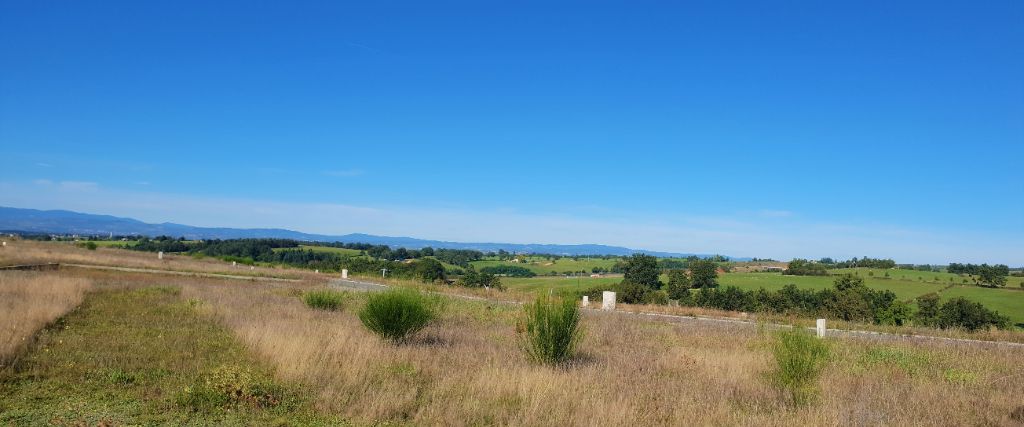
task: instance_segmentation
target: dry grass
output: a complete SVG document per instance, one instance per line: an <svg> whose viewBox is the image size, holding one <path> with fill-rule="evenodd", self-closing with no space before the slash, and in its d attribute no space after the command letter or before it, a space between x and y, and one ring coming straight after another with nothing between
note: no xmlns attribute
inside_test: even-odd
<svg viewBox="0 0 1024 427"><path fill-rule="evenodd" d="M69 242L46 242L19 240L9 242L7 247L0 249L0 265L9 265L53 262L123 267L156 269L251 276L295 278L314 280L326 276L315 274L311 271L283 267L256 267L251 270L249 266L239 265L233 268L231 263L212 258L197 258L183 255L165 254L163 260L159 260L156 253L135 251L117 248L101 248L90 250L78 247Z"/></svg>
<svg viewBox="0 0 1024 427"><path fill-rule="evenodd" d="M90 280L62 275L21 272L0 272L0 371L10 365L19 351L29 343L36 332L80 304L86 291L90 286Z"/></svg>
<svg viewBox="0 0 1024 427"><path fill-rule="evenodd" d="M365 331L352 309L329 313L309 309L300 302L297 290L248 288L242 285L188 285L182 295L208 302L202 306L228 326L247 346L275 367L282 379L309 384L317 393L317 407L364 423L385 420L431 425L503 424L520 425L800 425L876 424L899 425L1011 425L1010 413L1019 405L1024 389L1021 350L932 343L913 344L830 340L836 358L824 372L819 400L806 408L792 409L783 395L769 386L764 377L769 368L767 335L748 325L672 324L590 312L583 321L588 334L581 345L582 355L568 368L548 368L529 363L516 346L513 326L518 307L451 300L446 315L410 345L394 346Z"/></svg>

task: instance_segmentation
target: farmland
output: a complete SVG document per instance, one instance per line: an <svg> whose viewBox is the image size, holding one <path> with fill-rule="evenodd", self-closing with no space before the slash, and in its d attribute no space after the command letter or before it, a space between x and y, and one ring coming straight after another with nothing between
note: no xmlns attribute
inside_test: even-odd
<svg viewBox="0 0 1024 427"><path fill-rule="evenodd" d="M502 261L495 259L487 259L479 261L475 261L471 263L478 270L485 267L503 265L512 265L526 268L538 275L547 275L553 272L560 274L567 272L576 272L583 271L590 273L595 266L609 271L618 259L587 258L583 257L576 259L570 258L548 259L544 257L530 256L525 258L525 262L517 263L513 263L509 261Z"/></svg>

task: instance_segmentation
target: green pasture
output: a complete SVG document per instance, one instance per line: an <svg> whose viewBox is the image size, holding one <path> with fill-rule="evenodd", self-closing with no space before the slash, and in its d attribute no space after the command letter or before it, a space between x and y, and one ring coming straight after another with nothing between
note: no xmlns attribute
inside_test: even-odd
<svg viewBox="0 0 1024 427"><path fill-rule="evenodd" d="M979 302L989 308L1009 317L1013 323L1020 325L1024 325L1024 291L1018 290L1020 288L989 288L974 286L957 286L940 293L943 300L959 297L963 297L969 300Z"/></svg>
<svg viewBox="0 0 1024 427"><path fill-rule="evenodd" d="M361 251L354 249L321 246L309 245L299 245L298 248L273 248L275 252L279 251L299 249L304 250L311 250L317 252L328 252L351 256L359 255Z"/></svg>
<svg viewBox="0 0 1024 427"><path fill-rule="evenodd" d="M549 260L543 257L535 257L531 256L526 258L526 262L516 263L509 261L502 261L495 259L486 259L470 263L478 270L484 267L506 265L519 266L526 268L539 275L544 275L549 274L554 271L560 274L569 271L582 271L591 272L594 267L599 267L607 269L611 269L618 259L611 259L589 258L581 257L577 259L567 258L563 258L555 260Z"/></svg>

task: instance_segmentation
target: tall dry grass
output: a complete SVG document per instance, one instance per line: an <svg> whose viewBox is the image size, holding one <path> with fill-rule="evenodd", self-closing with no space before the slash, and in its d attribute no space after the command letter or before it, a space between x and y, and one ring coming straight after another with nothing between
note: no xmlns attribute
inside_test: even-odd
<svg viewBox="0 0 1024 427"><path fill-rule="evenodd" d="M10 365L19 351L30 342L35 333L48 324L80 304L91 282L86 279L62 275L21 272L0 272L0 371Z"/></svg>
<svg viewBox="0 0 1024 427"><path fill-rule="evenodd" d="M358 422L396 421L422 425L502 424L507 425L877 425L1011 425L1010 413L1024 403L1024 370L1019 349L928 343L834 340L833 359L822 375L820 396L813 405L794 409L765 378L770 369L770 336L748 325L695 323L673 324L602 313L587 313L583 320L588 333L580 345L581 355L567 367L552 368L528 363L517 344L513 325L519 311L512 307L452 300L444 316L409 345L395 346L375 337L361 325L352 308L333 313L308 309L294 293L240 286L187 285L182 295L207 302L202 306L231 329L250 349L277 367L278 376L311 385L319 408L349 417Z"/></svg>

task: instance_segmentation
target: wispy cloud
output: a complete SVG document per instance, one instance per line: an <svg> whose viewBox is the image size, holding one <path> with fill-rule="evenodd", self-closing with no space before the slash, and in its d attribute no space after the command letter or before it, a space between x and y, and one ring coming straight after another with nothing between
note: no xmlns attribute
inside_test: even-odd
<svg viewBox="0 0 1024 427"><path fill-rule="evenodd" d="M52 164L40 162L38 162L34 164L39 167L50 168L54 167L53 166Z"/></svg>
<svg viewBox="0 0 1024 427"><path fill-rule="evenodd" d="M34 191L45 191L55 189L64 192L94 192L99 189L99 185L95 182L83 181L61 181L57 182L47 179L37 179L32 181L32 184L36 187Z"/></svg>
<svg viewBox="0 0 1024 427"><path fill-rule="evenodd" d="M81 181L62 181L58 183L58 187L62 190L69 191L84 191L93 192L99 189L99 185L95 182Z"/></svg>
<svg viewBox="0 0 1024 427"><path fill-rule="evenodd" d="M322 174L326 176L339 177L351 177L363 175L364 171L360 169L350 169L346 170L333 170L323 171Z"/></svg>
<svg viewBox="0 0 1024 427"><path fill-rule="evenodd" d="M768 218L786 218L791 217L795 214L793 212L786 210L764 209L759 212L760 216Z"/></svg>

